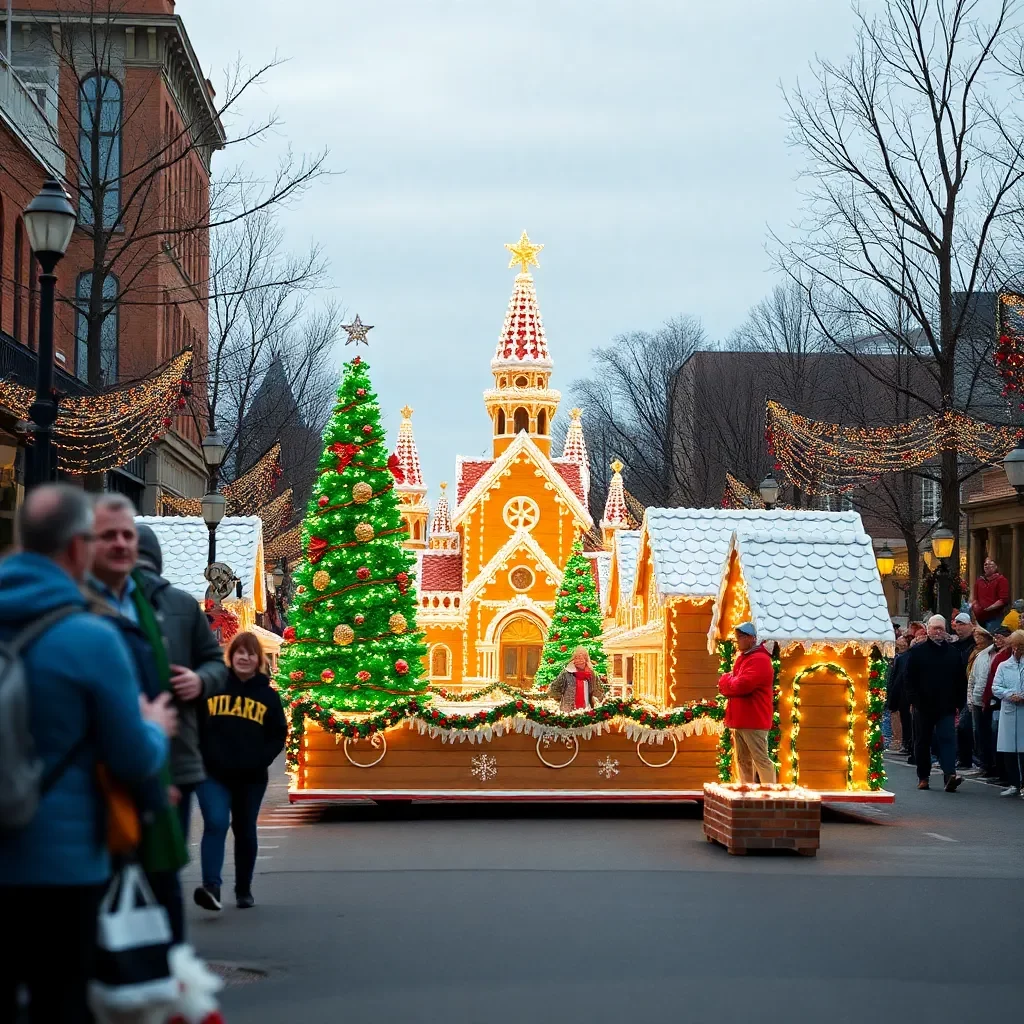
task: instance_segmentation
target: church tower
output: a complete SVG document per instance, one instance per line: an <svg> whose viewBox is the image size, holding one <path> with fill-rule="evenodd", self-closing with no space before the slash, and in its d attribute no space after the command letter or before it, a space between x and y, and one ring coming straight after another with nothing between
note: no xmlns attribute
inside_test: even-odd
<svg viewBox="0 0 1024 1024"><path fill-rule="evenodd" d="M440 495L435 505L428 544L431 551L458 552L460 548L460 538L458 533L453 529L447 495L447 482L440 482Z"/></svg>
<svg viewBox="0 0 1024 1024"><path fill-rule="evenodd" d="M570 423L566 434L561 461L572 463L579 467L581 482L585 503L589 502L590 476L589 458L581 421L582 412L581 408L575 408L570 411Z"/></svg>
<svg viewBox="0 0 1024 1024"><path fill-rule="evenodd" d="M407 406L400 410L402 416L395 453L401 474L401 480L396 479L395 490L399 497L402 518L407 530L407 537L404 546L413 550L423 550L426 546L427 523L430 511L425 499L427 488L424 483L411 421L413 409Z"/></svg>
<svg viewBox="0 0 1024 1024"><path fill-rule="evenodd" d="M484 392L485 405L492 424L494 458L498 458L520 432L525 431L547 457L551 455L551 427L560 397L560 393L549 388L552 367L532 276L527 268L539 265L536 257L543 245L531 243L524 230L518 243L505 245L512 254L509 267L519 266L502 331L491 366L495 386Z"/></svg>
<svg viewBox="0 0 1024 1024"><path fill-rule="evenodd" d="M611 463L613 474L609 488L604 512L600 523L603 543L606 550L612 550L614 546L614 536L616 531L620 529L629 529L631 524L626 503L624 485L622 475L623 464L616 460Z"/></svg>

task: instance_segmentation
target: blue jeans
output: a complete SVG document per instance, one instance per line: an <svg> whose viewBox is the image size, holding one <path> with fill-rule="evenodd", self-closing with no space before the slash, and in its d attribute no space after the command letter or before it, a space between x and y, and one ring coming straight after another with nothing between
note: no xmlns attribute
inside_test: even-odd
<svg viewBox="0 0 1024 1024"><path fill-rule="evenodd" d="M914 723L915 755L918 779L927 781L931 770L931 750L934 740L944 779L948 780L956 771L956 741L955 716L951 714L935 719L925 716L916 707L913 713Z"/></svg>
<svg viewBox="0 0 1024 1024"><path fill-rule="evenodd" d="M198 784L191 784L177 785L180 795L180 799L177 807L183 838L187 848L190 842L190 828L192 796L196 791Z"/></svg>
<svg viewBox="0 0 1024 1024"><path fill-rule="evenodd" d="M267 782L226 784L212 778L208 778L198 785L197 795L204 822L204 829L201 844L201 864L203 885L220 887L229 821L234 838L235 880L235 895L248 894L250 890L258 850L257 819Z"/></svg>

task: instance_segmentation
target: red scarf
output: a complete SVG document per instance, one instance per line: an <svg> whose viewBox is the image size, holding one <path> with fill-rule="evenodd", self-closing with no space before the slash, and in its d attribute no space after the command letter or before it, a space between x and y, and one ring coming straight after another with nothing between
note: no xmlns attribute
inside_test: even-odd
<svg viewBox="0 0 1024 1024"><path fill-rule="evenodd" d="M591 680L592 674L589 669L578 670L574 668L576 675L575 708L587 708L587 688L586 684Z"/></svg>

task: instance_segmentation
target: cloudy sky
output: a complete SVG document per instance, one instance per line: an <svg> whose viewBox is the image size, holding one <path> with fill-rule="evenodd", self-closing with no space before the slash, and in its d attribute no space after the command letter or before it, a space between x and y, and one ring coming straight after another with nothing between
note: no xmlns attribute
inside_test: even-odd
<svg viewBox="0 0 1024 1024"><path fill-rule="evenodd" d="M177 7L204 68L219 88L225 68L240 54L251 65L286 57L242 111L255 118L277 110L282 124L265 146L217 158L271 169L285 145L309 153L327 145L334 175L283 216L289 244L300 250L316 239L330 258L333 293L349 312L374 325L368 357L392 437L402 404L412 404L417 438L432 497L440 480L453 480L455 454L478 455L490 449L481 395L514 280L503 245L524 231L546 246L534 275L555 367L554 385L566 395L589 367L590 352L625 331L654 328L681 312L699 317L711 338L724 338L776 281L765 245L769 226L784 235L799 215L798 156L786 147L780 83L792 84L816 54L839 58L851 48L853 17L845 0L522 0L518 3L493 0L179 0Z"/></svg>

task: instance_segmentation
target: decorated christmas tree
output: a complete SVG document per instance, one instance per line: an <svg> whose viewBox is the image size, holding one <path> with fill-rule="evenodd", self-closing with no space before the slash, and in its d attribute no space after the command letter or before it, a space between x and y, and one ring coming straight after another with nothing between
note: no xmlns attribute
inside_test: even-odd
<svg viewBox="0 0 1024 1024"><path fill-rule="evenodd" d="M402 547L405 531L394 486L402 474L397 458L388 454L377 399L371 387L367 364L357 356L345 366L336 404L324 433L324 449L302 531L305 557L295 573L295 596L279 664L279 682L294 695L302 690L327 709L355 712L383 708L426 690L422 660L426 648L416 627L416 606L413 585L414 555Z"/></svg>
<svg viewBox="0 0 1024 1024"><path fill-rule="evenodd" d="M599 637L602 631L602 619L599 599L589 560L583 553L581 544L577 541L565 567L562 584L557 593L555 606L549 633L543 649L541 662L535 677L535 688L546 687L561 673L577 647L585 647L598 674L606 674L606 659Z"/></svg>

